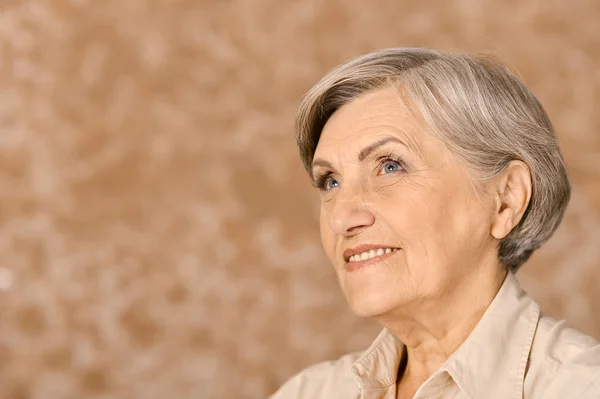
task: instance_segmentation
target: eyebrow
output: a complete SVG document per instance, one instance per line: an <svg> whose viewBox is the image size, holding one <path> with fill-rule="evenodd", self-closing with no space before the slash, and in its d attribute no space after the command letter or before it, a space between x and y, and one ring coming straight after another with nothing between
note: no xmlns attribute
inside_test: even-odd
<svg viewBox="0 0 600 399"><path fill-rule="evenodd" d="M315 166L319 166L333 170L334 169L331 163L327 161L321 159L317 159L312 162L311 169L314 169Z"/></svg>
<svg viewBox="0 0 600 399"><path fill-rule="evenodd" d="M401 140L397 138L392 136L388 136L371 144L366 147L362 149L358 155L358 159L361 163L365 159L374 151L378 148L390 142L398 143L408 148L408 146Z"/></svg>
<svg viewBox="0 0 600 399"><path fill-rule="evenodd" d="M396 137L390 136L381 139L369 145L361 150L358 155L358 159L361 163L365 159L373 152L378 148L386 144L391 142L398 143L408 148L409 148L403 141ZM313 161L311 165L311 169L317 166L320 166L334 171L333 165L329 162L325 160L317 158Z"/></svg>

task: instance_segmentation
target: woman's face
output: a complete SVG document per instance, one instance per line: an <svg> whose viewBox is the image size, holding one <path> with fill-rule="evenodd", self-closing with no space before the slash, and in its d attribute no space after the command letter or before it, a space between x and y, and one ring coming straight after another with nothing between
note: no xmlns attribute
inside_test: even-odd
<svg viewBox="0 0 600 399"><path fill-rule="evenodd" d="M362 96L340 108L328 121L322 132L313 160L313 177L321 195L321 212L320 221L322 241L326 254L335 268L341 287L352 309L361 316L377 316L417 303L443 298L459 288L461 283L481 272L479 264L497 260L497 243L489 233L495 207L492 201L478 198L468 180L467 172L438 141L429 134L423 122L417 121L401 103L398 93L389 87Z"/></svg>

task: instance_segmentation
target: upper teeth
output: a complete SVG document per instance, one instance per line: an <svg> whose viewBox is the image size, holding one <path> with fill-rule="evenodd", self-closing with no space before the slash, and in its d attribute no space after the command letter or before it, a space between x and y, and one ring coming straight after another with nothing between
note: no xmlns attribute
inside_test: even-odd
<svg viewBox="0 0 600 399"><path fill-rule="evenodd" d="M350 262L365 260L379 256L396 251L398 249L396 248L380 248L376 250L374 249L350 256L349 261Z"/></svg>

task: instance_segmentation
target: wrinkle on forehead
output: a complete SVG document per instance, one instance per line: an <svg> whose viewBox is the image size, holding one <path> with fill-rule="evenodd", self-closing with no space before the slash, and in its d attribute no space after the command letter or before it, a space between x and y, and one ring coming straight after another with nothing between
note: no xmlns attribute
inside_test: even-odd
<svg viewBox="0 0 600 399"><path fill-rule="evenodd" d="M415 119L414 114L409 108L408 103L399 98L399 93L392 88L384 88L364 95L343 106L332 115L324 126L315 155L320 152L318 147L343 146L358 153L362 148L371 142L365 142L365 138L374 139L379 139L390 134L399 137L409 148L416 155L424 160L424 153L423 146L426 132L421 123Z"/></svg>

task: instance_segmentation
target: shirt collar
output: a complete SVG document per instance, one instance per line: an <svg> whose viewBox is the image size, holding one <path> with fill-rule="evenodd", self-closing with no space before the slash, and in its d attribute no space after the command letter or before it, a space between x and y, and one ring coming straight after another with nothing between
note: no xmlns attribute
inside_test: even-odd
<svg viewBox="0 0 600 399"><path fill-rule="evenodd" d="M509 272L500 290L469 337L448 360L442 369L448 372L463 392L470 398L487 397L492 391L497 397L522 398L525 372L540 314L540 307L521 288L513 273Z"/></svg>
<svg viewBox="0 0 600 399"><path fill-rule="evenodd" d="M525 371L533 339L539 318L539 307L521 288L513 273L509 271L501 288L475 328L464 343L459 348L446 362L423 386L440 374L448 373L463 392L471 399L486 397L491 392L503 394L499 397L522 398ZM370 346L352 366L352 373L357 384L361 390L372 388L387 388L396 383L398 369L405 347L388 329L384 329Z"/></svg>
<svg viewBox="0 0 600 399"><path fill-rule="evenodd" d="M356 360L352 366L352 373L357 384L361 389L370 388L386 388L395 383L397 379L397 374L401 359L404 350L404 346L388 329L384 329L378 336L369 348Z"/></svg>

